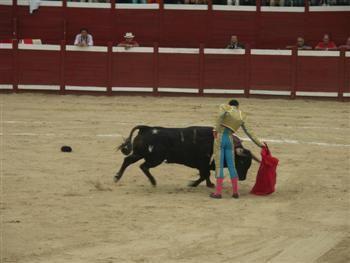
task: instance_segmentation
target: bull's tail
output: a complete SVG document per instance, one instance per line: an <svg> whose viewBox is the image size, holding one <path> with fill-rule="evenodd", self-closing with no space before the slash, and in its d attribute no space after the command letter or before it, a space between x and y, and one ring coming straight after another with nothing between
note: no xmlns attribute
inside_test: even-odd
<svg viewBox="0 0 350 263"><path fill-rule="evenodd" d="M135 131L138 130L146 128L148 128L148 126L138 125L140 126L135 126L131 131L128 138L126 138L122 144L118 146L117 151L121 150L121 152L125 155L129 155L131 153L132 149L132 137Z"/></svg>

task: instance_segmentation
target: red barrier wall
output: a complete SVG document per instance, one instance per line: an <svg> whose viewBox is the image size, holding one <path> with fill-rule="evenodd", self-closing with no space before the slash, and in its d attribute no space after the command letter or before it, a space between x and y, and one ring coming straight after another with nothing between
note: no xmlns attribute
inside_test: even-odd
<svg viewBox="0 0 350 263"><path fill-rule="evenodd" d="M291 56L265 55L251 55L251 88L259 90L290 90L291 84Z"/></svg>
<svg viewBox="0 0 350 263"><path fill-rule="evenodd" d="M17 41L13 41L13 49L9 49L9 45L0 46L0 90L13 88L12 92L17 90L17 85L21 85L19 89L32 89L31 85L36 85L38 90L43 89L40 85L55 85L55 91L60 85L62 93L66 90L87 90L112 93L112 91L147 92L171 92L203 94L214 94L231 93L259 95L318 96L342 97L344 92L347 98L350 94L350 52L338 51L303 51L271 50L251 49L241 50L209 49L184 49L162 48L135 48L131 50L124 50L123 48L101 47L80 48L73 46L66 46L34 45L20 45L18 50Z"/></svg>
<svg viewBox="0 0 350 263"><path fill-rule="evenodd" d="M222 55L206 54L204 62L204 88L209 89L228 89L230 90L239 89L237 90L244 89L245 85L246 77L246 60L245 55Z"/></svg>
<svg viewBox="0 0 350 263"><path fill-rule="evenodd" d="M112 87L153 87L154 83L153 74L154 69L153 60L153 53L122 53L114 52L113 54Z"/></svg>
<svg viewBox="0 0 350 263"><path fill-rule="evenodd" d="M3 39L12 39L13 37L13 30L14 32L13 21L14 17L13 12L13 8L10 6L1 6L0 4L0 40Z"/></svg>
<svg viewBox="0 0 350 263"><path fill-rule="evenodd" d="M13 82L14 63L13 56L13 50L4 49L0 49L0 62L1 60L0 67L0 83L3 84L12 84Z"/></svg>
<svg viewBox="0 0 350 263"><path fill-rule="evenodd" d="M345 73L345 77L344 92L349 93L350 93L350 57L347 57L345 60L345 70L344 68Z"/></svg>
<svg viewBox="0 0 350 263"><path fill-rule="evenodd" d="M209 43L206 38L206 33L211 34L207 30L207 26L210 22L208 18L208 13L205 11L179 10L165 10L161 16L160 25L161 25L160 40L160 46L171 47L175 46L182 47L199 47L199 43ZM208 39L210 36L208 34Z"/></svg>
<svg viewBox="0 0 350 263"><path fill-rule="evenodd" d="M60 51L27 50L18 50L18 57L17 61L18 69L18 80L20 84L50 85L60 85Z"/></svg>
<svg viewBox="0 0 350 263"><path fill-rule="evenodd" d="M40 7L40 11L36 12L34 15L29 14L29 10L28 6L20 6L16 8L17 33L18 39L23 39L27 38L32 39L42 39L46 43L58 44L64 37L64 28L63 9L58 7Z"/></svg>
<svg viewBox="0 0 350 263"><path fill-rule="evenodd" d="M65 84L75 86L90 86L105 87L107 86L108 62L107 57L107 53L101 52L89 52L71 51L67 51L65 55Z"/></svg>
<svg viewBox="0 0 350 263"><path fill-rule="evenodd" d="M198 88L199 82L199 56L196 54L173 54L159 53L158 58L158 66L159 76L158 83L159 87L168 87L191 88Z"/></svg>
<svg viewBox="0 0 350 263"><path fill-rule="evenodd" d="M298 57L297 74L297 87L298 87L297 91L337 92L338 92L338 80L340 76L339 73L339 57Z"/></svg>

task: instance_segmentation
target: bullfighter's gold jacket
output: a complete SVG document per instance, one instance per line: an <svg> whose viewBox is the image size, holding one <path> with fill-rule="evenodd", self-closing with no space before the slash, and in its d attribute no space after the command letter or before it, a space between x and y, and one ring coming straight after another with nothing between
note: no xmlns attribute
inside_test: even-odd
<svg viewBox="0 0 350 263"><path fill-rule="evenodd" d="M248 116L236 107L231 106L227 104L221 104L219 108L219 116L216 120L215 128L216 132L221 133L223 132L225 127L229 129L234 133L236 133L241 126L242 128L245 133L257 146L262 147L263 145L260 141L250 129L248 129L246 124L245 124L247 117Z"/></svg>

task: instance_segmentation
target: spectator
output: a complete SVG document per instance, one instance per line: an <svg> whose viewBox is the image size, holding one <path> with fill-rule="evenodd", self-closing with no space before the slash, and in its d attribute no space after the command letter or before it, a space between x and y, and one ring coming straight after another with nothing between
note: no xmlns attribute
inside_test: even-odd
<svg viewBox="0 0 350 263"><path fill-rule="evenodd" d="M337 49L337 48L336 44L332 41L331 42L329 34L325 34L323 37L323 41L318 43L316 47L314 48L317 50L333 50Z"/></svg>
<svg viewBox="0 0 350 263"><path fill-rule="evenodd" d="M239 1L239 5L250 5L248 6L256 5L256 0L239 0ZM238 0L235 0L237 1L238 1Z"/></svg>
<svg viewBox="0 0 350 263"><path fill-rule="evenodd" d="M132 0L132 3L135 4L146 4L147 2L147 0Z"/></svg>
<svg viewBox="0 0 350 263"><path fill-rule="evenodd" d="M212 4L215 5L228 5L228 3L229 5L228 0L212 0Z"/></svg>
<svg viewBox="0 0 350 263"><path fill-rule="evenodd" d="M343 45L339 46L339 49L345 49L350 50L350 37L348 37L345 45Z"/></svg>
<svg viewBox="0 0 350 263"><path fill-rule="evenodd" d="M164 4L183 4L183 0L164 0Z"/></svg>
<svg viewBox="0 0 350 263"><path fill-rule="evenodd" d="M127 50L133 47L137 47L140 45L137 42L133 40L135 36L135 35L132 34L134 33L128 32L124 35L125 40L119 43L118 46L119 47L123 47Z"/></svg>
<svg viewBox="0 0 350 263"><path fill-rule="evenodd" d="M256 5L256 0L212 0L212 3L215 5L246 5Z"/></svg>
<svg viewBox="0 0 350 263"><path fill-rule="evenodd" d="M67 2L76 2L91 3L110 3L110 0L67 0ZM56 0L48 0L51 1L58 1ZM59 1L61 0L57 0Z"/></svg>
<svg viewBox="0 0 350 263"><path fill-rule="evenodd" d="M205 0L184 0L184 4L207 4L207 1Z"/></svg>
<svg viewBox="0 0 350 263"><path fill-rule="evenodd" d="M261 0L262 6L304 6L304 1L306 0ZM313 1L322 1L320 0L310 0Z"/></svg>
<svg viewBox="0 0 350 263"><path fill-rule="evenodd" d="M298 50L311 50L312 48L312 47L305 44L305 40L301 37L299 37L298 36L296 45L289 46L285 47L290 49L291 48L297 47Z"/></svg>
<svg viewBox="0 0 350 263"><path fill-rule="evenodd" d="M270 6L284 6L284 0L270 0Z"/></svg>
<svg viewBox="0 0 350 263"><path fill-rule="evenodd" d="M88 35L88 30L86 28L82 28L80 31L80 34L76 35L74 45L82 47L93 46L93 39L91 35L89 33Z"/></svg>
<svg viewBox="0 0 350 263"><path fill-rule="evenodd" d="M350 1L348 0L338 0L337 2L336 0L336 5L338 5L343 6L341 5L345 6L350 5Z"/></svg>
<svg viewBox="0 0 350 263"><path fill-rule="evenodd" d="M320 6L339 5L349 5L349 0L311 0L311 5L313 6L317 5Z"/></svg>
<svg viewBox="0 0 350 263"><path fill-rule="evenodd" d="M286 0L285 2L285 6L304 6L304 0Z"/></svg>
<svg viewBox="0 0 350 263"><path fill-rule="evenodd" d="M238 42L238 37L236 35L232 35L231 38L229 45L225 48L230 49L243 49L245 48L243 44Z"/></svg>

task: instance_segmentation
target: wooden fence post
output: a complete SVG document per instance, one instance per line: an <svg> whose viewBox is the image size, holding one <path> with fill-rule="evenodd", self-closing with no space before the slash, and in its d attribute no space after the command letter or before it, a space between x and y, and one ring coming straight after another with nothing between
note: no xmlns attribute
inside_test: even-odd
<svg viewBox="0 0 350 263"><path fill-rule="evenodd" d="M154 95L158 95L159 77L159 57L159 48L158 43L154 43L153 60L153 93Z"/></svg>
<svg viewBox="0 0 350 263"><path fill-rule="evenodd" d="M60 46L60 94L65 94L65 62L66 48L66 44L65 40L62 40Z"/></svg>
<svg viewBox="0 0 350 263"><path fill-rule="evenodd" d="M16 94L18 92L19 76L19 70L18 53L18 41L17 39L13 39L12 41L13 51L13 90Z"/></svg>

